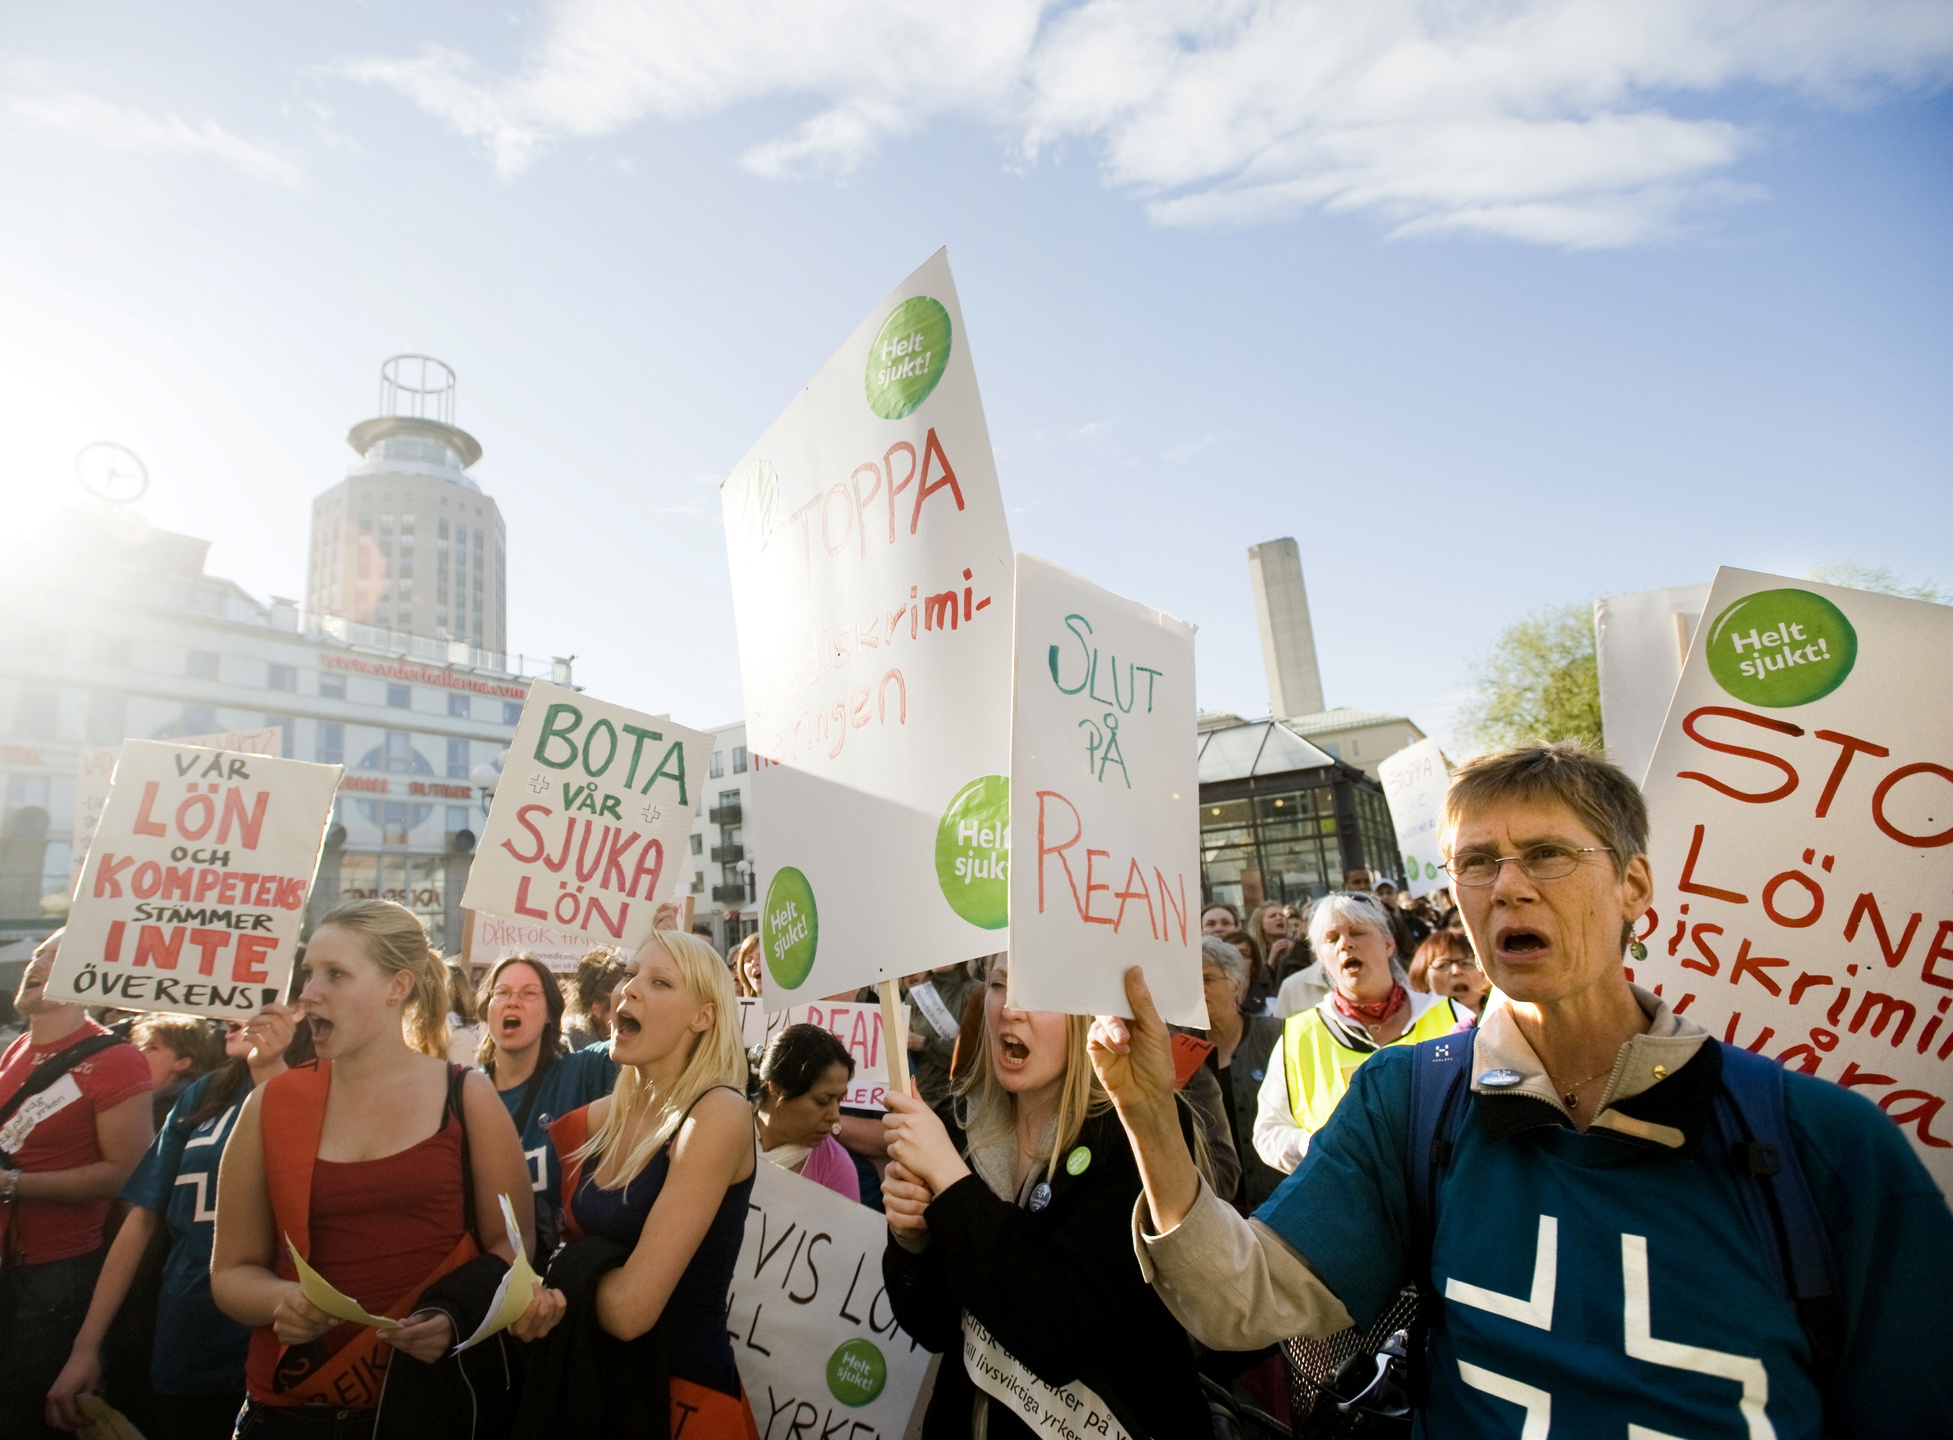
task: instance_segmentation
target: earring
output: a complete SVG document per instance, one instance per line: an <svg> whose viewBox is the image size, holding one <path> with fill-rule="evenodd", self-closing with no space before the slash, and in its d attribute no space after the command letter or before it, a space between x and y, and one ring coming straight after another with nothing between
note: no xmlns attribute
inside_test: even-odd
<svg viewBox="0 0 1953 1440"><path fill-rule="evenodd" d="M831 1127L831 1133L837 1137L842 1131L842 1124L837 1121Z"/></svg>
<svg viewBox="0 0 1953 1440"><path fill-rule="evenodd" d="M1628 948L1629 955L1638 963L1643 962L1647 959L1647 946L1638 939L1631 942Z"/></svg>

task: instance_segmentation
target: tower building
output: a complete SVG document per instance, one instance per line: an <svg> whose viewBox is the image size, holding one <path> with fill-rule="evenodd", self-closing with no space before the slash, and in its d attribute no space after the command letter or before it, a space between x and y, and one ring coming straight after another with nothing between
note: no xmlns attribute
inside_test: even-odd
<svg viewBox="0 0 1953 1440"><path fill-rule="evenodd" d="M1248 558L1270 694L1271 715L1280 718L1315 713L1324 710L1323 693L1298 547L1294 539L1285 537L1249 547Z"/></svg>
<svg viewBox="0 0 1953 1440"><path fill-rule="evenodd" d="M354 426L346 438L360 457L341 482L314 499L306 609L326 623L360 626L395 637L410 636L450 643L456 663L498 662L506 650L505 528L498 506L466 471L483 455L478 440L454 424L456 377L450 366L429 356L397 355L382 364L378 414Z"/></svg>

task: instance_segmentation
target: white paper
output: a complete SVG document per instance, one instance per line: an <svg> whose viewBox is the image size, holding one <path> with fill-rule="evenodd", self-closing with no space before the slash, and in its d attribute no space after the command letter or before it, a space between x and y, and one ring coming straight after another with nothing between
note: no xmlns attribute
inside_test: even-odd
<svg viewBox="0 0 1953 1440"><path fill-rule="evenodd" d="M1154 1001L1167 1021L1205 1028L1208 1016L1201 986L1198 797L1193 627L1160 611L1113 594L1036 556L1018 556L1011 754L1009 989L1013 1004L1031 1010L1128 1015L1123 976L1131 965L1143 965Z"/></svg>
<svg viewBox="0 0 1953 1440"><path fill-rule="evenodd" d="M971 787L1002 786L1007 764L1011 549L968 341L945 252L939 252L884 299L737 465L721 489L750 746L757 759L744 837L758 872L766 1004L773 1008L993 952L1005 918L1002 885L975 892L939 878L940 836L968 811ZM888 387L914 384L903 414Z"/></svg>
<svg viewBox="0 0 1953 1440"><path fill-rule="evenodd" d="M1944 1191L1953 1185L1953 1115L1947 1114L1953 1007L1953 712L1947 700L1953 669L1953 608L1739 570L1719 571L1646 782L1656 892L1638 977L1715 1035L1856 1091L1898 1123ZM1765 684L1786 687L1799 704L1760 704ZM1763 680L1740 669L1767 665Z"/></svg>
<svg viewBox="0 0 1953 1440"><path fill-rule="evenodd" d="M59 955L47 988L48 998L145 1010L245 1019L283 998L342 767L142 740L125 741L86 866L75 889Z"/></svg>
<svg viewBox="0 0 1953 1440"><path fill-rule="evenodd" d="M538 680L525 704L468 879L463 905L476 912L541 925L633 952L651 934L658 900L670 897L683 870L712 740L710 735Z"/></svg>
<svg viewBox="0 0 1953 1440"><path fill-rule="evenodd" d="M1703 583L1602 598L1595 602L1594 617L1599 691L1608 758L1637 783L1644 779L1695 630L1708 601L1710 585Z"/></svg>
<svg viewBox="0 0 1953 1440"><path fill-rule="evenodd" d="M1428 739L1411 744L1382 761L1378 768L1392 818L1410 896L1422 896L1450 885L1438 836L1443 804L1449 781L1446 763L1436 740Z"/></svg>
<svg viewBox="0 0 1953 1440"><path fill-rule="evenodd" d="M499 1194L498 1199L508 1235L514 1248L514 1259L504 1274L484 1317L473 1334L455 1346L450 1354L459 1354L506 1328L522 1315L533 1299L536 1289L544 1283L527 1258L521 1231L508 1196Z"/></svg>

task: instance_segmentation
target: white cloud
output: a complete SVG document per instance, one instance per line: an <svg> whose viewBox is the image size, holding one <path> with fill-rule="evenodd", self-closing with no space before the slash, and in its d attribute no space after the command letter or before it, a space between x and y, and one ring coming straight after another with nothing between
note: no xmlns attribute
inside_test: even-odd
<svg viewBox="0 0 1953 1440"><path fill-rule="evenodd" d="M1940 0L1124 0L995 0L983 6L926 5L909 0L559 0L542 16L542 38L515 75L487 77L460 51L433 46L415 58L348 61L343 74L393 88L487 148L501 174L517 174L560 139L609 135L647 117L684 120L763 100L804 100L812 113L790 132L751 148L741 163L768 179L845 175L939 117L967 118L997 129L1027 163L1071 142L1094 148L1106 183L1135 195L1159 224L1206 226L1260 222L1315 208L1375 213L1402 234L1463 229L1570 247L1635 244L1676 230L1696 209L1756 194L1727 176L1758 137L1707 110L1732 87L1777 87L1830 106L1869 103L1896 86L1943 84L1953 70L1953 7Z"/></svg>
<svg viewBox="0 0 1953 1440"><path fill-rule="evenodd" d="M191 123L174 114L158 116L77 90L58 88L34 69L10 66L0 77L0 128L24 134L52 134L113 151L200 156L218 160L257 180L287 186L299 184L303 173L295 163L270 147L237 136L209 119Z"/></svg>

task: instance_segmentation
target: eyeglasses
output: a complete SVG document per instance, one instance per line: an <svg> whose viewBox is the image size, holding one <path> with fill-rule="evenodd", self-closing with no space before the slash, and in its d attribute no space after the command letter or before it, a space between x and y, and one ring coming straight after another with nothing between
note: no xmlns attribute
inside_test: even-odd
<svg viewBox="0 0 1953 1440"><path fill-rule="evenodd" d="M540 1003L545 999L542 989L532 987L520 990L513 990L499 987L490 992L490 999L510 1003Z"/></svg>
<svg viewBox="0 0 1953 1440"><path fill-rule="evenodd" d="M1479 968L1475 958L1468 957L1448 957L1437 959L1431 962L1428 968L1432 970L1440 970L1449 969L1461 971L1471 971Z"/></svg>
<svg viewBox="0 0 1953 1440"><path fill-rule="evenodd" d="M1586 847L1574 849L1553 844L1542 844L1530 848L1516 856L1469 855L1452 861L1443 867L1458 884L1470 887L1486 887L1495 883L1501 866L1508 862L1515 863L1528 878L1539 881L1563 878L1573 873L1581 863L1580 856L1593 853L1613 853L1611 847Z"/></svg>

